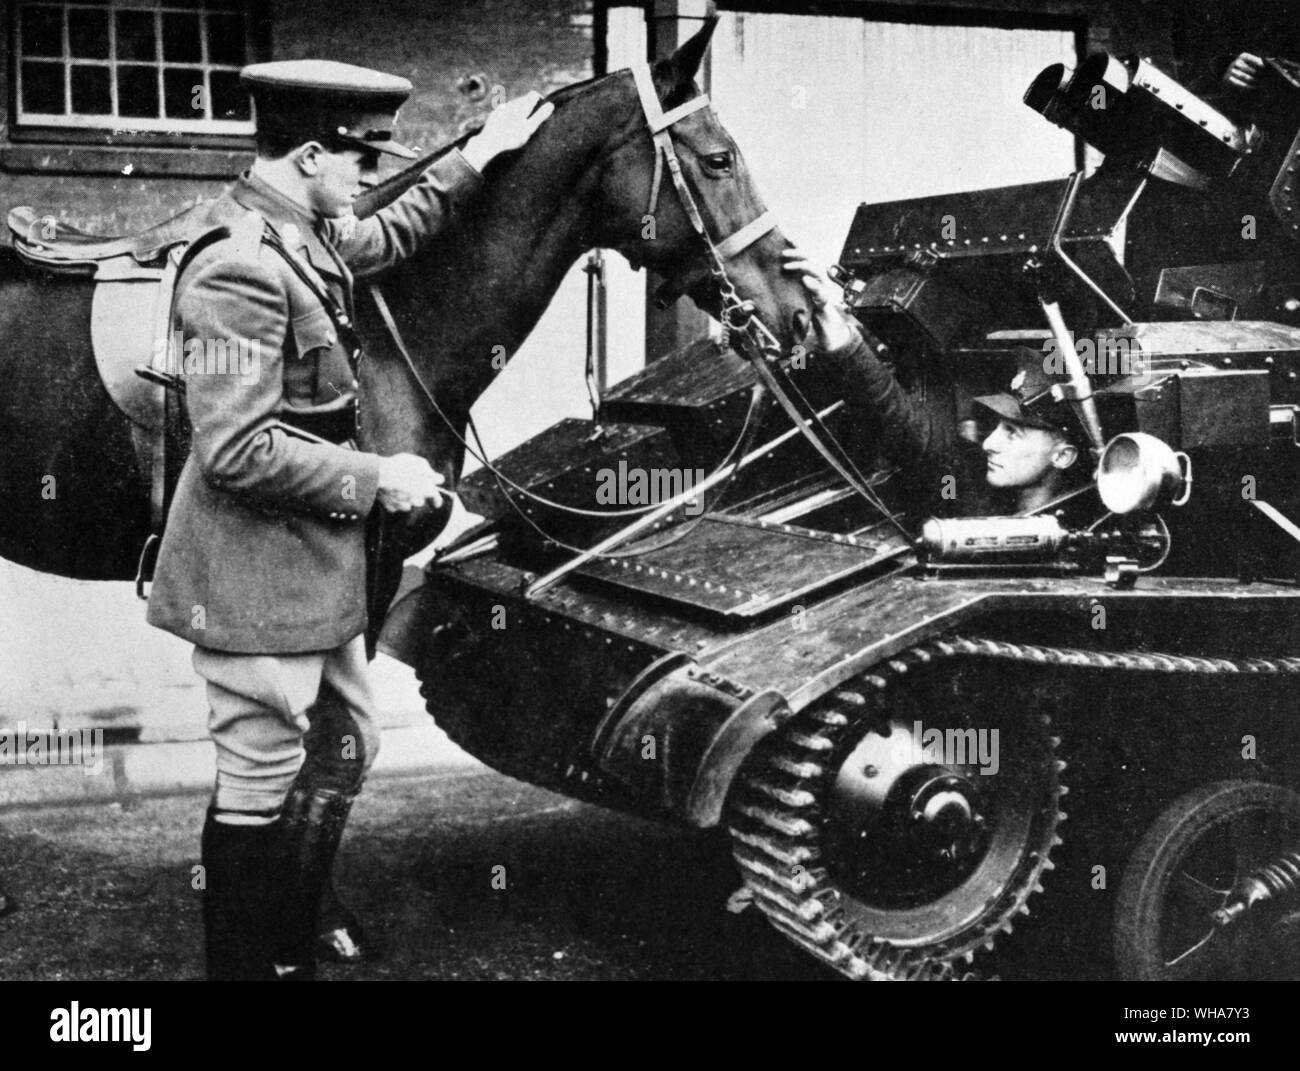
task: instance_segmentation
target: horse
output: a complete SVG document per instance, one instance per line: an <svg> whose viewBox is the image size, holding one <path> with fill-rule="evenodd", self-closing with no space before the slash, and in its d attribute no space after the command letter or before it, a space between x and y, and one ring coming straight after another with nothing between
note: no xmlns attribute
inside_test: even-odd
<svg viewBox="0 0 1300 1071"><path fill-rule="evenodd" d="M686 293L706 311L717 313L721 298L715 278L698 270L706 250L671 182L658 187L655 146L632 74L621 71L566 87L551 96L556 111L522 150L489 165L480 194L436 242L385 275L381 288L413 360L408 367L370 302L358 300L357 320L367 344L359 375L359 448L385 454L408 452L427 457L453 489L464 461L462 442L471 406L534 327L571 265L592 247L618 250L636 267L687 280ZM128 422L113 405L96 374L88 333L92 287L89 279L40 276L5 258L0 260L0 487L0 556L35 569L83 579L129 579L149 530L148 487L135 458ZM742 156L710 108L681 117L670 131L684 175L711 239L721 241L765 212ZM806 341L812 317L805 289L781 269L781 251L791 243L775 227L725 262L736 295L751 302L779 345L789 348ZM372 629L398 586L402 560L437 537L451 514L445 504L372 521ZM712 31L711 22L652 70L654 90L665 112L699 96L694 79ZM418 166L371 191L371 209L418 177ZM424 390L431 392L447 421L434 412Z"/></svg>

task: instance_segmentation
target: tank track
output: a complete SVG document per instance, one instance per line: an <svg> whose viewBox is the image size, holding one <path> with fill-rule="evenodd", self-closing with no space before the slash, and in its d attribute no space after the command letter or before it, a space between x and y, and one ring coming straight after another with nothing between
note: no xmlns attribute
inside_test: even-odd
<svg viewBox="0 0 1300 1071"><path fill-rule="evenodd" d="M734 855L757 904L781 933L816 958L855 980L980 980L980 974L969 967L976 948L991 949L998 934L1012 932L1015 916L1029 913L1028 897L1042 890L1042 874L1055 866L1044 852L1005 908L987 924L983 935L953 947L940 945L923 952L897 947L861 931L838 903L839 896L821 863L817 825L819 796L829 771L824 764L856 730L880 718L881 700L896 681L915 667L951 658L988 658L1049 666L1206 675L1225 674L1300 675L1300 658L1230 659L1130 651L1101 651L1007 642L977 637L948 636L908 649L811 705L784 726L755 764L743 772L728 815ZM1052 847L1062 843L1053 831ZM1057 798L1069 790L1060 785ZM1057 759L1058 773L1066 765Z"/></svg>
<svg viewBox="0 0 1300 1071"><path fill-rule="evenodd" d="M912 647L809 706L783 728L759 761L744 771L729 814L734 856L755 901L779 932L809 953L854 980L978 980L980 976L966 962L956 966L964 947L947 957L899 947L866 933L840 903L840 895L823 864L819 840L820 798L834 771L830 764L842 747L883 721L885 696L898 680L914 669L965 653L955 641L939 641ZM1025 883L982 941L991 947L993 931L1011 928L1011 921L1031 892L1041 890L1040 873L1054 866L1043 852ZM1053 829L1052 846L1061 843Z"/></svg>
<svg viewBox="0 0 1300 1071"><path fill-rule="evenodd" d="M989 658L1056 666L1173 673L1300 675L1300 658L1228 659L1140 652L1121 652L1051 647L951 635L905 651L803 711L776 735L777 750L768 753L763 764L742 772L728 817L734 855L759 906L778 930L816 958L854 979L897 980L980 980L964 955L919 956L851 931L853 926L826 906L835 891L819 885L816 871L819 855L812 827L803 813L817 800L813 790L825 769L819 764L851 725L878 714L868 697L884 692L894 680L915 665L953 657ZM1010 933L1014 914L1027 912L1023 901L1041 888L1040 874L1054 865L1044 858L1040 872L998 929ZM473 745L459 719L434 717L451 740L473 752ZM435 677L419 668L419 691L431 716L438 697ZM536 770L499 769L508 775L538 785ZM582 798L577 785L543 785ZM800 881L790 879L792 866L805 866Z"/></svg>
<svg viewBox="0 0 1300 1071"><path fill-rule="evenodd" d="M729 813L733 853L757 904L785 937L851 979L929 981L980 979L968 966L976 948L991 949L998 934L1012 932L1015 915L1028 914L1028 897L1044 889L1040 878L1055 865L1044 853L1006 906L988 924L979 940L919 951L899 948L861 931L839 905L839 892L830 884L820 856L816 809L828 769L824 764L853 732L880 717L880 700L896 681L916 666L954 658L983 658L1035 664L1158 673L1300 675L1300 658L1229 659L1139 651L1099 651L1006 642L988 638L954 636L937 639L903 652L801 712L780 731L758 761L744 771ZM1053 831L1053 847L1062 843Z"/></svg>

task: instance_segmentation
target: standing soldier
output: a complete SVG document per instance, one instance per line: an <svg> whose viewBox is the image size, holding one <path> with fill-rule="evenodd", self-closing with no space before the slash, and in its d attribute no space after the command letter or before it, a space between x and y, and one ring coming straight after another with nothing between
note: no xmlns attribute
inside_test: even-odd
<svg viewBox="0 0 1300 1071"><path fill-rule="evenodd" d="M251 357L185 372L192 442L161 547L148 612L148 621L195 644L194 667L206 683L217 762L216 786L202 835L207 973L211 979L312 978L321 903L347 814L379 744L362 635L366 626L364 524L374 505L397 513L440 500L441 476L416 455L379 456L352 448L358 382L350 320L353 275L370 275L389 267L431 242L481 182L480 170L497 154L521 147L553 109L533 93L495 110L480 134L443 157L399 200L363 222L350 213L354 199L376 182L379 153L414 159L416 154L392 140L396 112L413 87L404 79L332 61L254 64L240 75L253 96L257 126L255 163L213 206L213 229L193 242L175 288L172 326L184 341ZM296 425L326 441L295 436L284 425ZM329 920L338 941L349 937L348 928Z"/></svg>

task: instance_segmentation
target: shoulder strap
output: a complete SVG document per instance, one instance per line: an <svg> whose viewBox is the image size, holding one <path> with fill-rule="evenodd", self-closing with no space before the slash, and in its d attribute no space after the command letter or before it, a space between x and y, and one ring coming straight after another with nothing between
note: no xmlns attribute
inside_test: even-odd
<svg viewBox="0 0 1300 1071"><path fill-rule="evenodd" d="M361 359L361 341L347 312L317 281L295 252L286 245L281 237L270 224L265 222L261 242L279 255L323 307L334 325L340 340L348 351L351 360L355 363Z"/></svg>
<svg viewBox="0 0 1300 1071"><path fill-rule="evenodd" d="M222 225L213 228L192 241L182 255L176 269L177 280L191 262L201 252L216 242L232 237L230 226Z"/></svg>

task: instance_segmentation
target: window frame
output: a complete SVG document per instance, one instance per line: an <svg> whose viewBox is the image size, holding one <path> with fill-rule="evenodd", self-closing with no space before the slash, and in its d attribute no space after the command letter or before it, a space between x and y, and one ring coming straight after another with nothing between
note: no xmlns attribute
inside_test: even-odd
<svg viewBox="0 0 1300 1071"><path fill-rule="evenodd" d="M69 115L67 124L19 122L19 9L23 0L12 0L4 26L5 53L0 58L6 99L0 136L0 171L25 172L123 173L145 175L225 176L234 173L255 145L251 120L240 130L195 129L195 122L211 125L214 120L146 120L153 129L139 129L128 117L103 117L116 125L86 125ZM248 37L247 63L263 62L271 57L271 6L260 0L220 0L243 9ZM104 11L119 10L104 4ZM168 7L167 0L160 0L159 6ZM157 11L152 5L139 10Z"/></svg>

